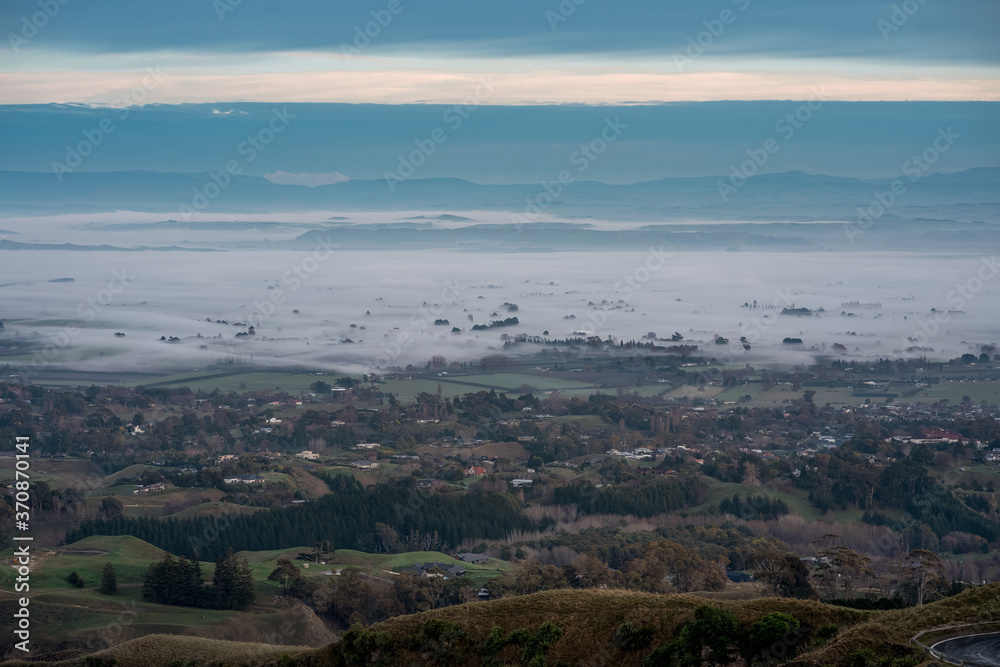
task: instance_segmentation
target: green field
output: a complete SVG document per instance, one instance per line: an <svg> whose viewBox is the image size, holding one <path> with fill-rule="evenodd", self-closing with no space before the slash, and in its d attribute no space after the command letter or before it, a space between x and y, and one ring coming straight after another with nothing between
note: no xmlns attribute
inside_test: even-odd
<svg viewBox="0 0 1000 667"><path fill-rule="evenodd" d="M193 371L136 383L148 387L188 387L195 392L199 391L210 392L216 389L222 392L254 391L279 389L290 392L308 392L311 384L319 380L332 384L339 375L286 369L267 370L255 369L231 370Z"/></svg>
<svg viewBox="0 0 1000 667"><path fill-rule="evenodd" d="M765 392L762 384L758 383L752 383L745 385L740 385L726 389L714 397L718 400L725 402L739 402L744 396L749 395L753 400Z"/></svg>
<svg viewBox="0 0 1000 667"><path fill-rule="evenodd" d="M52 549L36 548L33 553L31 584L33 588L77 591L73 586L65 581L66 576L75 571L87 582L87 586L97 586L100 582L102 569L108 561L114 565L120 583L141 583L150 563L161 558L165 552L139 539L129 536L114 537L92 536L73 544ZM5 568L0 571L0 587L8 589L13 586L15 575L13 570ZM8 562L13 554L13 549L8 549L2 554Z"/></svg>
<svg viewBox="0 0 1000 667"><path fill-rule="evenodd" d="M84 642L116 626L115 642L152 633L201 636L221 639L316 646L329 642L333 636L311 610L301 605L275 606L272 600L281 592L279 583L266 580L280 557L290 558L314 581L330 576L322 573L350 566L370 570L382 578L392 578L380 570L396 571L413 564L432 561L463 565L477 587L511 567L504 561L492 560L486 565L465 564L441 552L414 552L398 554L372 554L351 550L337 550L325 564L295 560L300 553L309 553L312 548L304 546L261 552L240 552L237 557L246 559L252 568L258 600L255 606L246 612L224 611L153 604L142 601L141 588L149 564L162 558L166 552L132 536L92 536L72 544L51 549L37 548L32 552L31 594L32 618L42 630L32 635L33 645L52 649L68 639ZM13 608L15 572L11 567L0 570L0 613ZM97 591L104 565L110 562L115 568L120 590L111 597ZM74 571L85 580L85 588L76 588L65 580ZM214 563L202 562L203 580L211 581ZM9 563L13 556L13 548L0 554Z"/></svg>
<svg viewBox="0 0 1000 667"><path fill-rule="evenodd" d="M976 405L985 400L992 405L1000 405L1000 382L946 382L921 389L914 397L896 399L902 402L935 402L946 398L953 403L961 403L963 396L969 396Z"/></svg>
<svg viewBox="0 0 1000 667"><path fill-rule="evenodd" d="M773 499L782 499L788 506L790 513L802 515L807 520L817 520L820 516L819 511L810 504L807 499L794 494L761 486L753 491L753 495L763 495ZM712 478L706 478L709 482L708 495L705 501L691 510L696 513L706 511L709 506L716 505L724 498L730 498L737 493L744 498L750 493L749 489L743 485L738 483L721 482Z"/></svg>
<svg viewBox="0 0 1000 667"><path fill-rule="evenodd" d="M475 392L493 390L511 395L519 395L526 384L536 393L557 390L571 394L581 393L588 394L598 391L596 386L584 382L527 374L506 373L488 374L481 374L436 376L399 380L388 380L383 386L383 391L392 393L400 400L413 401L419 393L436 394L439 386L444 397L453 397Z"/></svg>

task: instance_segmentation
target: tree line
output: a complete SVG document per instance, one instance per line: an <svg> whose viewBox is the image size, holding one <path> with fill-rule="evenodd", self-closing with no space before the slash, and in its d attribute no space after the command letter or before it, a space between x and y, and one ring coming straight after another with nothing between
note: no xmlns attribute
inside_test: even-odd
<svg viewBox="0 0 1000 667"><path fill-rule="evenodd" d="M522 515L519 501L507 493L484 495L417 491L414 480L401 480L364 489L355 479L342 476L325 476L332 492L316 500L299 506L262 510L250 515L185 519L140 517L87 520L68 532L64 543L71 543L92 535L132 535L174 554L189 554L195 549L208 558L225 556L229 549L237 551L258 551L284 548L293 544L310 544L327 538L340 547L372 552L376 550L375 524L383 523L401 534L438 534L443 545L453 548L468 538L505 539L511 532L537 530L538 522Z"/></svg>

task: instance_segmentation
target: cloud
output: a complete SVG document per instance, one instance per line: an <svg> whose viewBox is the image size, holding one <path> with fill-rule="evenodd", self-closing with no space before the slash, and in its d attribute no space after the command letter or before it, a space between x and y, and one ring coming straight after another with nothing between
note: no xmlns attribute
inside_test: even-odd
<svg viewBox="0 0 1000 667"><path fill-rule="evenodd" d="M327 173L310 173L306 172L298 173L292 173L280 170L275 172L264 174L264 177L273 183L281 185L303 185L309 187L315 187L348 181L351 179L340 172L334 171Z"/></svg>
<svg viewBox="0 0 1000 667"><path fill-rule="evenodd" d="M244 53L280 50L342 52L342 44L361 44L365 53L404 51L411 56L427 52L514 58L547 54L672 54L710 25L717 31L721 13L728 9L733 17L710 47L744 57L812 58L848 55L868 59L899 59L927 62L997 63L999 55L995 36L1000 7L994 0L937 0L919 3L861 0L720 0L716 2L633 0L627 3L547 0L508 0L491 3L470 3L466 0L400 0L397 13L389 14L387 0L358 3L332 3L327 0L281 0L266 3L177 0L125 8L120 0L88 0L86 12L67 4L15 56L30 57L33 50L50 48L68 55L73 52L126 54L180 49L191 52ZM0 34L18 33L24 19L38 12L37 0L5 0L0 11ZM885 38L878 21L893 21L894 6L911 7L916 9L895 17L898 29ZM221 4L233 11L218 12Z"/></svg>
<svg viewBox="0 0 1000 667"><path fill-rule="evenodd" d="M846 73L817 70L753 72L735 71L659 72L578 68L508 72L495 77L497 84L488 101L492 105L578 104L642 104L679 101L809 99L821 85L830 99L849 101L903 101L1000 100L996 72L935 73L921 68L895 73ZM437 69L410 69L403 76L395 69L359 71L260 72L245 74L209 74L201 72L171 72L150 96L152 103L184 103L253 101L276 102L336 102L390 104L422 103L459 104L473 100L483 74ZM20 104L85 102L109 104L136 81L135 72L0 72L0 104Z"/></svg>

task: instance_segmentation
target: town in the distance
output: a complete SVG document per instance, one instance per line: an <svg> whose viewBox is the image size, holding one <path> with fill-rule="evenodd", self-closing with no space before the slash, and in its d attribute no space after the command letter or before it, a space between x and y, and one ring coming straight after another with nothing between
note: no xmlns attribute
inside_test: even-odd
<svg viewBox="0 0 1000 667"><path fill-rule="evenodd" d="M174 641L201 641L206 656L248 664L463 664L468 655L483 664L577 664L589 653L614 664L676 665L708 651L763 664L792 656L803 666L870 635L879 637L878 664L917 665L920 653L908 639L918 631L953 623L993 620L999 571L1000 357L992 346L951 360L818 358L813 364L756 366L721 360L669 337L662 343L617 344L585 338L524 355L493 354L461 363L436 356L424 363L356 376L304 368L218 367L145 381L82 385L23 382L9 365L0 386L0 439L31 438L32 658L114 660L115 650L171 652ZM2 539L10 546L14 528L14 464L3 466ZM579 608L572 626L558 617L561 604ZM13 588L16 571L4 568L2 588Z"/></svg>

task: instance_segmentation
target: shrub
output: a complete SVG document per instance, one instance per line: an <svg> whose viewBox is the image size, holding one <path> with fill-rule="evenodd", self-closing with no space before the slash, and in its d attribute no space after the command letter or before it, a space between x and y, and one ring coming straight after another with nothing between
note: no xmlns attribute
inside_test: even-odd
<svg viewBox="0 0 1000 667"><path fill-rule="evenodd" d="M640 650L649 646L652 641L655 631L652 627L646 626L638 627L632 623L627 621L619 625L615 631L613 640L616 646L624 650Z"/></svg>
<svg viewBox="0 0 1000 667"><path fill-rule="evenodd" d="M763 660L782 659L793 653L796 645L801 637L799 632L800 624L798 619L786 613L780 612L773 612L766 615L749 627L749 656L756 656Z"/></svg>

